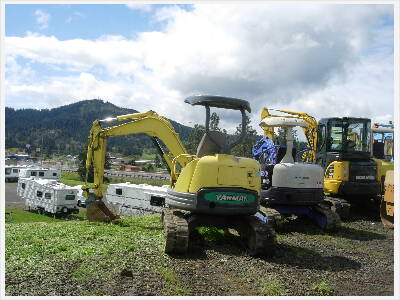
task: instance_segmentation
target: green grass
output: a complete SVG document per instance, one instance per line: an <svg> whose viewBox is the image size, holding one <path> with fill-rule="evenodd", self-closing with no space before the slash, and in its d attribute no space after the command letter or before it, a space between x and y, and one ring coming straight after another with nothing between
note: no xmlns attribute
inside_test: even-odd
<svg viewBox="0 0 400 300"><path fill-rule="evenodd" d="M319 295L324 296L328 296L333 294L333 289L332 287L326 280L322 279L322 280L313 286L313 290Z"/></svg>
<svg viewBox="0 0 400 300"><path fill-rule="evenodd" d="M37 214L39 213L31 212L27 211L21 208L6 208L5 212L11 214L6 217L6 223L25 223L40 222L51 223L64 221L61 219L56 219L51 216L43 215Z"/></svg>
<svg viewBox="0 0 400 300"><path fill-rule="evenodd" d="M284 295L284 291L281 284L277 281L275 280L262 280L260 283L260 291L263 295L268 296L280 296Z"/></svg>
<svg viewBox="0 0 400 300"><path fill-rule="evenodd" d="M205 227L201 226L196 228L195 229L196 234L200 235L204 240L209 241L226 241L230 239L232 237L228 230L219 229L214 227Z"/></svg>
<svg viewBox="0 0 400 300"><path fill-rule="evenodd" d="M171 269L165 268L160 268L158 272L163 277L164 281L164 291L165 295L170 295L183 296L188 295L190 294L190 290L184 286L182 284L177 276Z"/></svg>
<svg viewBox="0 0 400 300"><path fill-rule="evenodd" d="M6 223L6 295L37 295L43 289L49 290L49 294L59 294L57 286L52 280L60 280L62 285L65 280L87 284L80 292L81 295L107 295L106 286L119 278L121 270L128 268L137 276L149 269L157 270L160 265L165 265L166 256L163 252L163 239L162 227L159 214L137 217L123 217L119 224L111 224L83 221L60 221L38 215L30 216L24 219L24 222ZM184 294L186 290L182 287L180 294ZM50 280L43 281L43 275Z"/></svg>
<svg viewBox="0 0 400 300"><path fill-rule="evenodd" d="M29 211L22 208L6 208L5 211L6 215L5 219L6 223L25 223L42 222L46 223L63 222L71 220L86 220L86 208L79 208L79 213L75 214L69 215L65 218L54 217L50 215L45 215L47 214L42 215L34 211Z"/></svg>
<svg viewBox="0 0 400 300"><path fill-rule="evenodd" d="M156 156L156 154L155 153L151 153L143 151L142 155L141 155L140 159L136 159L139 160L154 160Z"/></svg>

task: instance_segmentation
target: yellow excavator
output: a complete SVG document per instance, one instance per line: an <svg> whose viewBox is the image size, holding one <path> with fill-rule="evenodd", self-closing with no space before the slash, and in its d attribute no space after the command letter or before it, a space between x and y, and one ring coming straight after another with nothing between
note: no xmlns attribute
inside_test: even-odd
<svg viewBox="0 0 400 300"><path fill-rule="evenodd" d="M301 161L320 164L324 169L324 184L325 200L332 204L333 209L337 211L342 219L346 219L349 215L351 202L355 201L360 202L373 198L377 203L383 193L380 172L381 168L379 163L371 157L370 148L371 150L370 131L371 123L370 119L349 117L339 118L326 118L322 119L318 122L311 116L305 113L287 110L275 110L280 112L285 113L287 118L298 118L305 121L306 125L301 127L307 139L308 148L301 155ZM264 129L264 135L273 137L273 127ZM264 108L262 117L266 117L270 115L267 108Z"/></svg>
<svg viewBox="0 0 400 300"><path fill-rule="evenodd" d="M393 149L394 145L394 128L393 123L389 122L389 124L384 124L374 123L371 129L371 154L377 165L378 180L380 178L381 186L381 194L380 215L382 222L387 228L394 228L394 153Z"/></svg>
<svg viewBox="0 0 400 300"><path fill-rule="evenodd" d="M125 115L107 119L94 121L90 132L88 146L86 165L87 170L93 166L94 172L94 182L85 184L82 188L88 201L87 216L90 221L111 221L119 217L108 209L103 200L102 188L107 141L109 137L141 133L145 133L151 137L166 163L170 171L170 183L165 200L167 207L163 209L162 218L165 236L165 253L184 253L188 251L190 234L197 226L210 226L224 229L229 228L235 228L246 244L248 253L252 255L271 255L274 251L276 239L274 230L263 218L257 215L259 207L260 171L260 165L255 159L236 157L230 154L230 149L241 142L247 133L242 129L242 134L235 142L228 144L226 137L223 133L209 130L210 124L210 107L238 110L242 114L242 128L245 129L245 111L251 112L249 102L240 99L217 96L202 95L187 97L184 102L193 105L205 106L206 112L205 133L198 147L196 155L188 154L171 124L167 119L152 111L144 113ZM107 127L101 127L107 121L126 122L119 125Z"/></svg>

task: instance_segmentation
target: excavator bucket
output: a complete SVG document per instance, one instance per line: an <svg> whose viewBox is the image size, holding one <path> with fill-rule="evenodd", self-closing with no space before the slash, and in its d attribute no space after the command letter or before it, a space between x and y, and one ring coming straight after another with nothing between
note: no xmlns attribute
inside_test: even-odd
<svg viewBox="0 0 400 300"><path fill-rule="evenodd" d="M104 202L99 200L95 200L90 202L87 208L86 214L89 221L110 222L111 222L116 219L119 219L120 217L112 212L105 204Z"/></svg>
<svg viewBox="0 0 400 300"><path fill-rule="evenodd" d="M392 170L388 170L386 174L385 183L385 190L384 197L381 202L380 213L381 219L384 226L390 228L394 228L394 173Z"/></svg>

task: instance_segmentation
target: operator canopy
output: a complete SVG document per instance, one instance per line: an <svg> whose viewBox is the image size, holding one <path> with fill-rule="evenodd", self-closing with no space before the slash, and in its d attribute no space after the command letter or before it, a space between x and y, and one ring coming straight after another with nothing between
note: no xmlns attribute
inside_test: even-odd
<svg viewBox="0 0 400 300"><path fill-rule="evenodd" d="M195 96L190 96L186 98L184 102L193 105L200 105L214 107L230 109L243 110L247 110L250 114L251 110L250 105L248 101L236 98L226 97L221 96L201 95Z"/></svg>
<svg viewBox="0 0 400 300"><path fill-rule="evenodd" d="M305 120L297 118L281 117L266 117L261 121L259 125L262 127L267 127L274 126L279 127L277 126L284 127L290 127L294 126L307 127L307 123Z"/></svg>

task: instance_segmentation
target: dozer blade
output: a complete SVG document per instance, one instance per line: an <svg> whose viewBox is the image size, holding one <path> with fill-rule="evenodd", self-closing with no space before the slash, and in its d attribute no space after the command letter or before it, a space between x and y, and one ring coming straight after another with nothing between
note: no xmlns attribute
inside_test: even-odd
<svg viewBox="0 0 400 300"><path fill-rule="evenodd" d="M383 200L382 199L380 206L380 214L381 220L382 222L385 227L393 229L394 227L393 205L393 203L386 202ZM388 214L388 210L389 212L391 214Z"/></svg>
<svg viewBox="0 0 400 300"><path fill-rule="evenodd" d="M390 228L394 228L394 170L390 170L386 172L386 176L384 184L385 186L385 190L383 199L381 200L380 209L380 215L382 222L384 226Z"/></svg>
<svg viewBox="0 0 400 300"><path fill-rule="evenodd" d="M116 219L119 219L120 217L112 212L105 204L104 202L99 200L95 200L90 202L87 208L86 214L89 221L110 222Z"/></svg>

